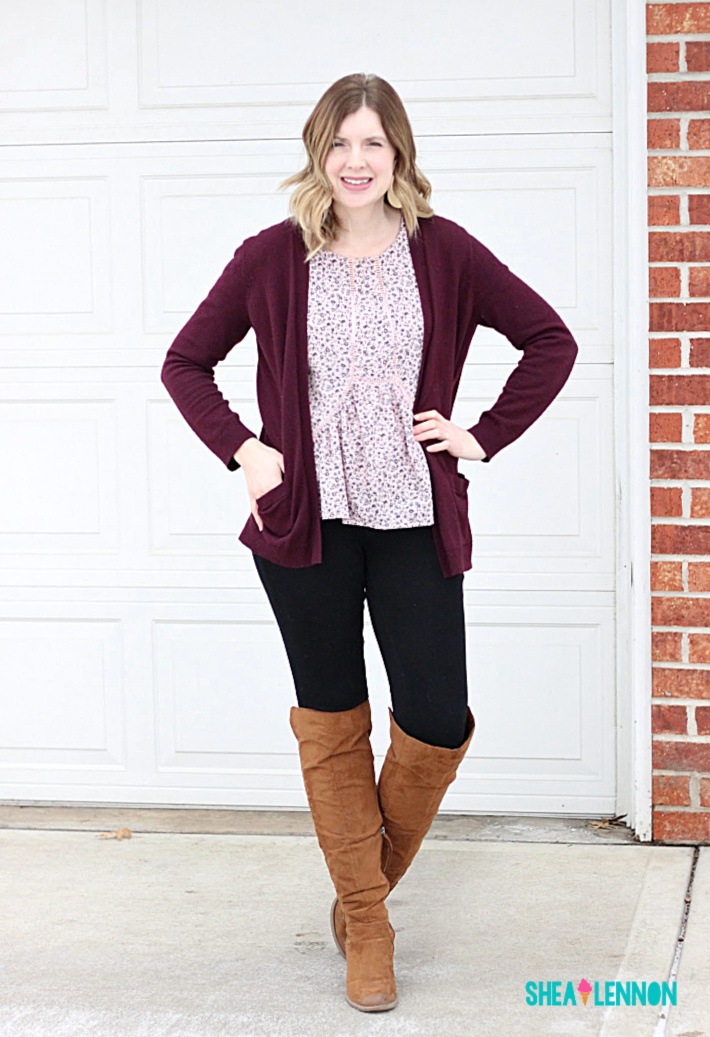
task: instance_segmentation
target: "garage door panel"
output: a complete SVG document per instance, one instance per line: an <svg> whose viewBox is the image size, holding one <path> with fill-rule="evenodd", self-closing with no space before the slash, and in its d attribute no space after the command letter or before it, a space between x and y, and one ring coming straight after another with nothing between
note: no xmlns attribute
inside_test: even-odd
<svg viewBox="0 0 710 1037"><path fill-rule="evenodd" d="M592 813L612 808L615 786L615 718L613 630L614 618L613 602L609 595L596 606L564 594L548 595L498 592L495 596L470 590L466 595L466 631L469 701L477 723L476 735L458 773L454 793L448 793L445 809L515 812L517 803L524 803L523 811ZM372 741L376 759L381 760L388 746L387 707L390 702L386 675L369 619L365 629L366 662L374 719Z"/></svg>
<svg viewBox="0 0 710 1037"><path fill-rule="evenodd" d="M151 556L189 556L249 554L236 539L249 514L249 500L243 473L228 473L220 460L207 449L186 424L170 401L148 400L149 421L148 450L150 477L147 502L151 534L150 541ZM230 382L229 403L231 408L242 416L243 421L258 434L261 426L258 409L250 391L239 394Z"/></svg>
<svg viewBox="0 0 710 1037"><path fill-rule="evenodd" d="M178 105L185 109L210 104L308 104L314 87L320 93L347 68L377 69L413 100L444 92L448 102L472 97L519 100L531 95L548 100L591 93L598 87L595 63L607 34L598 34L598 18L604 19L604 8L584 0L540 0L533 6L523 0L501 0L493 7L482 0L451 0L429 19L426 34L407 0L359 0L357 21L350 23L348 33L335 32L329 7L321 0L289 5L276 0L265 0L257 7L226 5L220 0L143 0L140 10L141 64L141 101L147 106ZM277 24L289 48L254 47L265 25ZM307 54L318 54L318 80L312 79L313 63L303 64ZM508 32L513 23L517 33Z"/></svg>
<svg viewBox="0 0 710 1037"><path fill-rule="evenodd" d="M110 202L107 176L85 178L60 174L48 178L42 163L32 163L34 175L25 182L15 178L11 166L0 163L0 237L4 246L0 254L0 336L13 335L106 332L111 326ZM30 173L26 166L19 173Z"/></svg>
<svg viewBox="0 0 710 1037"><path fill-rule="evenodd" d="M62 398L53 390L53 399L24 398L21 391L11 398L0 399L0 462L7 485L12 490L0 496L0 554L7 553L19 567L33 559L36 552L52 555L66 551L115 552L118 548L117 488L111 471L117 450L115 400Z"/></svg>
<svg viewBox="0 0 710 1037"><path fill-rule="evenodd" d="M588 810L591 797L597 797L597 808L615 792L614 661L612 645L613 609L568 605L563 608L541 604L481 604L467 607L467 634L470 705L477 719L477 735L457 778L457 799L460 806L471 795L478 802L489 802L495 797L499 809L505 809L506 797L525 796L528 802L539 796L541 804L554 795L563 811Z"/></svg>
<svg viewBox="0 0 710 1037"><path fill-rule="evenodd" d="M459 466L470 478L469 503L471 524L474 537L473 584L478 573L576 573L579 587L588 586L587 576L607 573L606 587L613 588L615 568L614 514L610 504L614 493L612 457L613 391L610 375L599 377L604 367L575 368L563 390L542 416L519 437L493 458L489 466L460 460ZM473 425L481 413L493 405L519 356L516 352L508 369L467 364L451 419L466 429Z"/></svg>
<svg viewBox="0 0 710 1037"><path fill-rule="evenodd" d="M109 767L122 769L125 764L124 694L120 620L98 620L89 613L83 617L65 618L53 608L43 616L0 617L0 671L3 676L3 708L0 729L0 772L30 767L42 770L46 776L70 766L84 769L88 774Z"/></svg>
<svg viewBox="0 0 710 1037"><path fill-rule="evenodd" d="M293 750L292 733L281 724L293 697L288 666L277 628L261 607L262 619L254 615L241 621L195 619L189 622L158 621L154 627L157 770L176 772L197 768L215 773L230 767L265 766L269 754L290 754Z"/></svg>
<svg viewBox="0 0 710 1037"><path fill-rule="evenodd" d="M553 306L572 329L581 348L577 363L609 363L612 359L613 302L611 229L607 218L612 198L612 167L608 141L579 134L575 141L571 136L553 139L531 135L490 137L483 140L472 138L443 138L423 143L421 160L435 189L435 208L463 225ZM493 329L480 327L476 334L478 361L490 363L506 361L507 341Z"/></svg>
<svg viewBox="0 0 710 1037"><path fill-rule="evenodd" d="M107 103L106 0L23 0L21 11L15 4L3 4L0 10L0 113L20 111L44 113L68 109L105 108Z"/></svg>
<svg viewBox="0 0 710 1037"><path fill-rule="evenodd" d="M275 178L265 162L258 177L233 177L225 173L225 162L216 162L214 174L201 177L142 177L142 197L144 256L143 282L144 288L144 327L146 332L169 332L193 311L231 258L236 248L245 238L284 217L283 202L275 198Z"/></svg>

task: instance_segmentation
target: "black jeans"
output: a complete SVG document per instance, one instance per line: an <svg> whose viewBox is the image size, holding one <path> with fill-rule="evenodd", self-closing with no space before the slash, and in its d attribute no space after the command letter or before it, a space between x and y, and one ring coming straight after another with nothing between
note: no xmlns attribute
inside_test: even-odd
<svg viewBox="0 0 710 1037"><path fill-rule="evenodd" d="M430 527L381 530L343 524L340 519L322 520L322 562L301 569L283 567L253 553L254 562L280 628L292 673L299 706L325 711L339 711L353 708L368 699L364 655L364 601L367 597L371 622L388 675L394 719L407 734L431 745L457 749L465 739L468 703L462 573L444 579Z"/></svg>

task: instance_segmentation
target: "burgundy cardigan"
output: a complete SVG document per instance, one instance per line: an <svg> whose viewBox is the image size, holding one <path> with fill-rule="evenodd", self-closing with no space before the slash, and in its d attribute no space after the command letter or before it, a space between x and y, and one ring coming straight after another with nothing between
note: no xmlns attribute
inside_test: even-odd
<svg viewBox="0 0 710 1037"><path fill-rule="evenodd" d="M257 341L256 392L262 424L258 439L284 454L284 480L257 499L264 528L261 532L251 513L238 539L255 553L286 567L304 567L321 562L320 510L309 407L307 333L309 267L300 228L288 218L244 240L209 293L169 346L161 371L161 380L190 427L231 471L240 467L233 456L245 440L255 435L231 409L214 381L214 368L253 327ZM469 429L486 454L485 462L521 435L546 410L568 380L578 351L576 340L554 309L464 228L450 219L437 215L419 219L419 228L409 242L424 315L424 345L413 414L434 408L450 420L464 362L477 324L501 331L522 354L495 403ZM458 460L446 451L425 452L430 471L434 504L434 540L444 577L471 569L472 542L467 494L469 481L457 471Z"/></svg>

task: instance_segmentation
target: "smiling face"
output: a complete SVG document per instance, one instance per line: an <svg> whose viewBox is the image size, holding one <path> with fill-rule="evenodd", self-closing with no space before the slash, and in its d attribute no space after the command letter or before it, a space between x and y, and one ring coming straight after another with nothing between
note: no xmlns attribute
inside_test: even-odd
<svg viewBox="0 0 710 1037"><path fill-rule="evenodd" d="M396 152L386 137L378 112L366 107L362 107L343 120L331 146L325 165L325 171L333 187L333 203L335 207L342 206L347 210L360 209L382 203L383 198L392 181ZM365 181L362 185L358 183L349 183L350 180Z"/></svg>

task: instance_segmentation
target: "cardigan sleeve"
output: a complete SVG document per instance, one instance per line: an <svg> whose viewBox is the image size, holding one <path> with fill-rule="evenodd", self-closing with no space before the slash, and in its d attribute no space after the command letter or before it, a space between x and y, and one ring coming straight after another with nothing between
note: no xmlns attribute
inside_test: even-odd
<svg viewBox="0 0 710 1037"><path fill-rule="evenodd" d="M475 293L475 322L494 329L506 336L514 347L522 351L522 356L508 377L498 398L492 407L481 414L477 423L468 430L480 444L487 456L481 460L488 461L503 448L515 440L540 417L559 393L569 377L578 352L578 346L569 329L556 312L541 296L515 274L477 239L469 234L473 268L472 289Z"/></svg>
<svg viewBox="0 0 710 1037"><path fill-rule="evenodd" d="M245 337L251 326L248 310L249 275L244 242L237 249L217 281L170 345L161 370L161 381L189 425L202 441L231 471L241 467L233 456L245 440L255 435L229 406L214 380L214 367L227 356L233 346Z"/></svg>

